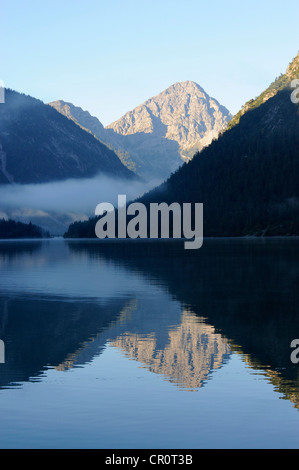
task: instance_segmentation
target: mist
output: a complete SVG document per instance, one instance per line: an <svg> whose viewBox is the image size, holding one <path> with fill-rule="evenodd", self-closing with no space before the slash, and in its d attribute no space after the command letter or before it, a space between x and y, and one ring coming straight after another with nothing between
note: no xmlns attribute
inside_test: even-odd
<svg viewBox="0 0 299 470"><path fill-rule="evenodd" d="M29 184L25 185L13 184L6 186L0 186L0 194L1 208L6 207L33 209L44 211L65 212L85 212L89 214L94 214L95 207L98 203L105 202L117 203L118 194L126 194L128 200L134 199L159 184L161 181L152 181L150 182L121 180L103 176L99 176L91 179L69 180L58 182L39 184Z"/></svg>
<svg viewBox="0 0 299 470"><path fill-rule="evenodd" d="M151 189L161 183L161 181L153 181L149 182L141 181L131 181L99 175L93 178L85 179L71 179L57 182L38 184L13 184L0 186L0 218L13 218L13 219L27 222L31 221L44 227L52 233L58 234L62 234L69 224L76 220L86 220L89 216L93 216L96 206L102 202L110 202L116 207L119 193L126 195L128 201L135 199Z"/></svg>

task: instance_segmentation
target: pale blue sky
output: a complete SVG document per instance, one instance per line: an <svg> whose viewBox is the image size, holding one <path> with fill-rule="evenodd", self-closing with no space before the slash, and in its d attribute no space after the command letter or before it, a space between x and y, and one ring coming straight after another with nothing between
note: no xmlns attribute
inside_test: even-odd
<svg viewBox="0 0 299 470"><path fill-rule="evenodd" d="M216 0L212 1L190 0L138 0L83 0L1 0L0 15L1 64L0 75L6 86L36 97L46 102L58 99L69 101L88 110L106 125L120 117L129 110L178 81L193 80L234 113L249 99L256 96L277 76L286 69L287 65L299 50L299 0L280 1L276 0Z"/></svg>

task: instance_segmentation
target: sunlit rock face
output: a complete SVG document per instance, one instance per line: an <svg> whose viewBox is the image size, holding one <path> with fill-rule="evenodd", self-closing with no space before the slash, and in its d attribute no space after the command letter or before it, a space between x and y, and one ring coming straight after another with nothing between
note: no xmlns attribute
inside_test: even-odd
<svg viewBox="0 0 299 470"><path fill-rule="evenodd" d="M122 135L132 135L138 133L152 133L170 140L176 141L179 145L179 153L183 159L188 159L192 157L196 150L199 150L210 143L212 139L217 137L220 131L224 130L232 116L227 109L219 104L215 99L210 97L199 85L191 81L176 83L154 97L127 113L121 118L107 127Z"/></svg>
<svg viewBox="0 0 299 470"><path fill-rule="evenodd" d="M165 379L176 384L185 389L196 389L202 386L208 379L212 371L221 367L223 363L227 360L230 354L230 348L227 339L216 332L214 327L205 323L202 318L197 317L192 313L184 311L181 318L181 324L169 330L169 334L168 341L163 348L157 348L157 343L155 333L145 335L139 334L133 334L129 332L118 337L110 344L122 350L125 354L141 363L152 372L163 375Z"/></svg>

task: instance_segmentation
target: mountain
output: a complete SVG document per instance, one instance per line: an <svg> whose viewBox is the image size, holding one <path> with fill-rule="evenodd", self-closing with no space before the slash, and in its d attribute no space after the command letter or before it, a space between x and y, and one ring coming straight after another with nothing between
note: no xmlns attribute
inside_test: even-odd
<svg viewBox="0 0 299 470"><path fill-rule="evenodd" d="M227 109L219 104L214 98L209 97L205 91L197 84L191 81L184 81L186 82L176 83L154 97L127 113L121 118L107 127L107 129L112 129L118 134L125 136L129 136L141 133L152 134L177 142L179 146L178 150L180 155L183 160L189 160L193 157L195 150L199 150L211 143L226 126L232 117Z"/></svg>
<svg viewBox="0 0 299 470"><path fill-rule="evenodd" d="M79 127L52 108L41 101L9 89L6 89L6 102L0 105L0 184L15 183L39 183L72 178L81 178L91 177L99 173L122 178L133 178L134 176L121 162L115 153L96 139L89 133Z"/></svg>
<svg viewBox="0 0 299 470"><path fill-rule="evenodd" d="M299 105L291 99L294 89L291 85L293 78L298 76L299 53L289 66L285 74L281 75L269 88L247 106L233 121L228 130L209 146L196 155L190 162L181 168L163 185L149 193L141 200L145 203L158 202L202 202L204 206L204 236L280 235L299 235Z"/></svg>
<svg viewBox="0 0 299 470"><path fill-rule="evenodd" d="M101 122L95 117L91 116L89 112L85 111L81 108L70 103L66 102L62 100L58 100L53 102L49 103L49 105L57 110L61 114L74 121L78 125L88 132L92 133L92 134L97 136L100 140L105 138L105 129Z"/></svg>
<svg viewBox="0 0 299 470"><path fill-rule="evenodd" d="M127 166L146 179L165 179L185 161L189 161L197 151L210 144L213 139L217 138L219 132L224 130L232 117L227 109L219 104L216 100L208 96L206 92L198 85L191 81L176 83L154 97L148 100L105 128L98 120L82 109L64 101L56 101L48 104L84 128L88 130L103 142L111 146Z"/></svg>
<svg viewBox="0 0 299 470"><path fill-rule="evenodd" d="M204 203L204 236L284 235L299 235L299 105L291 100L295 90L291 85L294 76L298 76L299 53L289 66L286 73L282 75L270 86L272 96L266 91L250 103L246 110L233 119L233 125L208 146L194 156L192 160L181 167L165 182L138 200L145 204L165 202L169 204L173 202L184 203ZM70 226L66 236L70 237L94 232L95 219L91 219L87 222Z"/></svg>
<svg viewBox="0 0 299 470"><path fill-rule="evenodd" d="M80 107L76 106L71 103L60 100L52 102L48 104L58 112L74 122L84 130L90 133L109 148L115 152L124 165L130 170L134 172L136 171L136 167L128 152L124 151L121 147L122 145L117 136L113 136L110 132L107 132L102 123L95 117L90 115L89 111L85 111Z"/></svg>

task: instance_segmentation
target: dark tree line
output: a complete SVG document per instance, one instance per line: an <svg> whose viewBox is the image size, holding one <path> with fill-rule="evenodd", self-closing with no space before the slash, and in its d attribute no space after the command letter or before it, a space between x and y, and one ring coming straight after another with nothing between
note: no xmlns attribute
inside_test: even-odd
<svg viewBox="0 0 299 470"><path fill-rule="evenodd" d="M49 233L45 231L40 227L31 223L27 224L21 222L17 222L13 220L8 220L0 219L0 239L4 239L27 238L43 238L50 237Z"/></svg>

